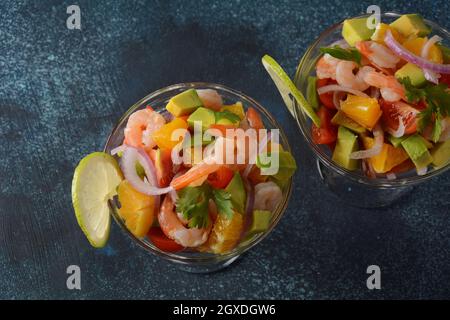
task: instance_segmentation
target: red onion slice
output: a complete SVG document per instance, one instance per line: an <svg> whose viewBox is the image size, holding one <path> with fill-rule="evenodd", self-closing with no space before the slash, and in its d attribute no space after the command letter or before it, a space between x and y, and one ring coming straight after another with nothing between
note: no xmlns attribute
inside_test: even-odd
<svg viewBox="0 0 450 320"><path fill-rule="evenodd" d="M435 35L429 39L425 44L422 49L421 53L421 57L425 59L428 59L430 48L436 43L442 40L442 38L436 35ZM424 74L426 79L431 82L435 84L439 84L439 81L440 75L430 70L426 69L424 69Z"/></svg>
<svg viewBox="0 0 450 320"><path fill-rule="evenodd" d="M339 110L340 110L340 103L342 99L345 95L345 93L341 91L334 91L333 96L333 103L336 109Z"/></svg>
<svg viewBox="0 0 450 320"><path fill-rule="evenodd" d="M245 212L247 217L251 217L252 213L253 213L255 198L255 193L254 186L245 178L243 179L245 188L247 193L247 198L245 210L247 212Z"/></svg>
<svg viewBox="0 0 450 320"><path fill-rule="evenodd" d="M402 137L405 133L405 125L402 117L399 117L399 125L397 130L393 130L389 128L387 130L392 136L397 138Z"/></svg>
<svg viewBox="0 0 450 320"><path fill-rule="evenodd" d="M173 190L173 187L161 188L157 187L157 183L154 166L147 154L142 150L132 147L127 147L124 152L121 163L121 167L125 177L136 190L147 195L157 196L158 195L165 194ZM137 175L136 168L136 162L139 162L144 169L148 180L148 182L144 181Z"/></svg>
<svg viewBox="0 0 450 320"><path fill-rule="evenodd" d="M363 92L358 90L353 90L355 89L348 88L338 85L327 85L317 89L317 93L320 95L329 92L336 91L340 91L349 93L354 94L354 95L368 98L369 96Z"/></svg>
<svg viewBox="0 0 450 320"><path fill-rule="evenodd" d="M397 55L405 60L418 66L424 69L430 70L430 71L438 73L450 74L450 64L440 64L434 63L416 55L405 48L395 40L390 30L387 30L385 37L385 44Z"/></svg>
<svg viewBox="0 0 450 320"><path fill-rule="evenodd" d="M369 158L379 155L382 150L383 145L384 141L384 133L379 124L377 124L373 131L374 135L375 142L372 148L366 150L358 151L351 153L350 158L353 159L362 159Z"/></svg>
<svg viewBox="0 0 450 320"><path fill-rule="evenodd" d="M110 151L110 154L114 156L115 155L119 153L124 151L125 150L127 146L124 144L121 145L115 148Z"/></svg>

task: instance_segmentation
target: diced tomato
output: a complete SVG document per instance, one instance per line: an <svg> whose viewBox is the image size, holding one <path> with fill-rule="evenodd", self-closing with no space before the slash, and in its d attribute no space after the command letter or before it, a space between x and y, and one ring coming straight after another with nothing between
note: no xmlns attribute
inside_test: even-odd
<svg viewBox="0 0 450 320"><path fill-rule="evenodd" d="M413 162L409 159L405 161L393 168L392 168L390 172L393 173L397 174L401 173L406 172L415 168L415 166Z"/></svg>
<svg viewBox="0 0 450 320"><path fill-rule="evenodd" d="M223 166L215 172L211 173L208 177L208 181L211 186L217 189L222 189L226 187L232 179L234 174L234 171L230 169L225 166Z"/></svg>
<svg viewBox="0 0 450 320"><path fill-rule="evenodd" d="M333 102L333 92L330 92L319 95L319 98L322 104L329 109L336 109ZM334 80L330 78L327 78L323 79L318 79L316 84L317 88L319 88L328 85L334 84L338 83Z"/></svg>
<svg viewBox="0 0 450 320"><path fill-rule="evenodd" d="M441 74L441 77L439 79L439 83L443 83L447 85L450 89L450 74Z"/></svg>
<svg viewBox="0 0 450 320"><path fill-rule="evenodd" d="M317 144L325 144L329 145L336 141L337 137L337 127L331 123L332 116L332 112L324 107L321 107L317 113L321 121L321 127L318 127L314 124L312 124L312 135L313 141Z"/></svg>
<svg viewBox="0 0 450 320"><path fill-rule="evenodd" d="M418 116L419 111L411 106L410 106L405 103L392 103L388 102L383 99L380 99L380 105L383 111L382 118L385 125L393 130L397 130L399 125L399 117L402 117L403 121L405 125L405 134L411 134L417 131L417 124L418 120L417 114Z"/></svg>
<svg viewBox="0 0 450 320"><path fill-rule="evenodd" d="M249 107L246 113L246 116L249 123L251 127L257 130L262 129L264 129L264 124L259 114L253 107Z"/></svg>
<svg viewBox="0 0 450 320"><path fill-rule="evenodd" d="M184 247L180 245L173 240L168 238L159 227L151 227L147 235L148 237L154 245L160 249L160 250L168 252L176 252L180 251L184 249Z"/></svg>
<svg viewBox="0 0 450 320"><path fill-rule="evenodd" d="M167 187L170 183L173 177L173 165L171 155L171 150L165 149L152 149L149 153L150 157L154 164L156 172L156 176L158 183L160 187Z"/></svg>
<svg viewBox="0 0 450 320"><path fill-rule="evenodd" d="M258 184L259 183L267 181L267 180L269 176L267 175L261 175L261 170L256 165L254 166L253 166L248 175L248 180L254 185Z"/></svg>
<svg viewBox="0 0 450 320"><path fill-rule="evenodd" d="M152 111L154 111L154 110L149 104L148 106L147 104L146 109L148 109Z"/></svg>

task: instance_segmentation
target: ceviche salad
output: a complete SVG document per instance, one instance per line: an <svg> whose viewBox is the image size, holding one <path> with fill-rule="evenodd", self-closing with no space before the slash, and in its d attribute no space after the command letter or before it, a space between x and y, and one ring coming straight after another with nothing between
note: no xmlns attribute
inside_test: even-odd
<svg viewBox="0 0 450 320"><path fill-rule="evenodd" d="M296 169L296 163L289 151L284 150L275 134L278 129L266 130L264 122L257 110L238 101L229 105L224 105L223 100L216 90L208 89L198 90L190 89L172 97L163 112L154 111L151 106L133 112L129 117L123 133L123 144L114 148L110 154L96 152L84 158L75 170L72 188L73 203L78 222L93 246L100 247L105 246L109 233L110 207L118 207L118 214L129 231L137 238L147 238L159 249L168 252L187 250L224 254L236 247L238 243L268 229L274 214L286 195L286 187Z"/></svg>
<svg viewBox="0 0 450 320"><path fill-rule="evenodd" d="M442 38L433 34L431 29L418 14L405 14L390 24L380 23L371 29L366 18L346 19L343 24L342 39L319 49L322 53L315 65L315 75L308 78L306 100L276 63L266 56L263 62L276 83L283 81L312 121L311 134L313 142L319 145L327 145L330 149L333 162L350 171L361 170L370 178L396 179L397 175L426 174L431 167L438 168L446 166L450 159L450 49L441 44ZM275 69L279 75L273 76Z"/></svg>

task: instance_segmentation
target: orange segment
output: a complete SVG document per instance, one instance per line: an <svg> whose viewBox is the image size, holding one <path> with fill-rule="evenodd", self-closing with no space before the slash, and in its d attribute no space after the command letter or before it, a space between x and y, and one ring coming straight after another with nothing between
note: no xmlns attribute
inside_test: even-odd
<svg viewBox="0 0 450 320"><path fill-rule="evenodd" d="M187 130L188 126L187 122L181 118L176 118L168 123L164 125L157 131L153 132L152 137L153 141L156 143L159 148L164 149L173 149L183 138L182 136L177 139L172 139L172 135L177 129L183 130Z"/></svg>
<svg viewBox="0 0 450 320"><path fill-rule="evenodd" d="M427 41L429 39L425 38L413 38L404 42L403 45L406 49L410 51L416 55L421 56L421 52L423 47ZM434 44L430 48L428 56L428 60L429 60L435 63L442 64L443 62L443 58L441 50Z"/></svg>
<svg viewBox="0 0 450 320"><path fill-rule="evenodd" d="M121 207L119 209L119 214L124 220L127 227L135 236L140 238L145 236L153 223L154 215L154 209L155 201L153 196L148 196L135 190L127 180L123 180L118 187L118 196Z"/></svg>
<svg viewBox="0 0 450 320"><path fill-rule="evenodd" d="M219 214L215 222L207 243L203 246L205 250L210 251L217 254L223 254L228 252L234 248L238 242L243 231L244 223L243 215L235 211L231 219L227 219L226 215Z"/></svg>
<svg viewBox="0 0 450 320"><path fill-rule="evenodd" d="M384 143L382 150L378 155L370 158L369 161L376 173L385 173L389 171L393 168L402 163L409 158L408 154L406 153L404 149L400 147L396 148L389 144ZM369 137L363 137L363 144L366 149L370 149L374 144L374 139Z"/></svg>

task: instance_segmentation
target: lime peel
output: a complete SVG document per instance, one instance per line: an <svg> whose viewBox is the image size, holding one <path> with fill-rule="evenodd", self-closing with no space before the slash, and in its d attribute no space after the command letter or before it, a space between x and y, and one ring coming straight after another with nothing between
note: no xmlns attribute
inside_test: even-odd
<svg viewBox="0 0 450 320"><path fill-rule="evenodd" d="M271 77L278 89L288 109L295 118L295 113L293 109L294 104L290 96L294 97L294 98L306 114L312 121L316 126L320 127L320 119L317 115L312 107L305 98L303 94L299 91L295 85L286 73L282 68L272 57L268 55L263 55L262 62L264 67Z"/></svg>
<svg viewBox="0 0 450 320"><path fill-rule="evenodd" d="M105 246L109 237L110 229L110 208L107 201L116 194L116 187L123 179L122 173L116 160L111 156L103 152L94 152L83 158L78 165L75 170L72 182L72 201L77 221L80 227L93 247L100 248Z"/></svg>

